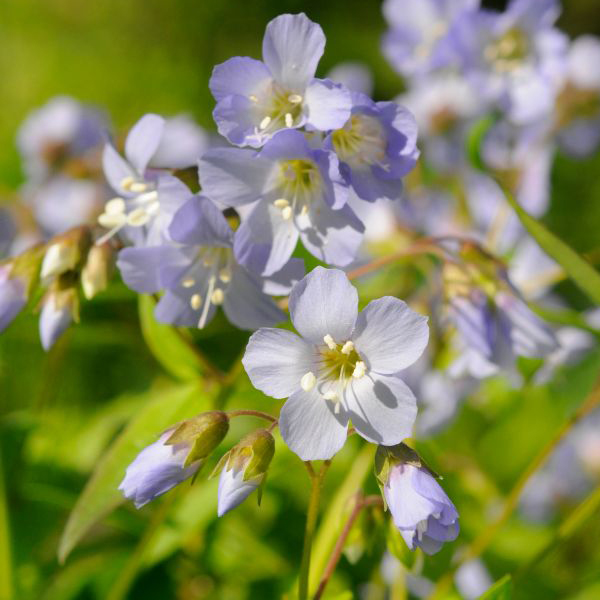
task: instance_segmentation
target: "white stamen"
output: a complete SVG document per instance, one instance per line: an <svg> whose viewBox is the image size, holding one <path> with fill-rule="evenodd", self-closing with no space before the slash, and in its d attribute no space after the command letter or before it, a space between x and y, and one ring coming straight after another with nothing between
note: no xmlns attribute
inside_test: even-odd
<svg viewBox="0 0 600 600"><path fill-rule="evenodd" d="M417 524L416 531L418 540L421 541L423 536L427 531L428 526L428 522L426 519L421 521Z"/></svg>
<svg viewBox="0 0 600 600"><path fill-rule="evenodd" d="M326 334L323 339L323 340L328 347L332 350L336 350L337 346L337 345L334 340L330 334Z"/></svg>
<svg viewBox="0 0 600 600"><path fill-rule="evenodd" d="M341 410L341 404L338 400L334 405L334 414L339 414Z"/></svg>
<svg viewBox="0 0 600 600"><path fill-rule="evenodd" d="M153 202L148 206L146 207L146 211L149 216L153 216L157 215L160 209L160 203L158 202Z"/></svg>
<svg viewBox="0 0 600 600"><path fill-rule="evenodd" d="M98 218L98 223L102 226L106 228L110 228L119 227L126 223L126 215L123 213L116 214L112 214L102 213Z"/></svg>
<svg viewBox="0 0 600 600"><path fill-rule="evenodd" d="M263 130L267 128L271 122L271 117L267 116L263 118L264 119L260 122L259 127L262 131Z"/></svg>
<svg viewBox="0 0 600 600"><path fill-rule="evenodd" d="M339 399L338 395L335 391L331 390L327 392L323 396L325 400L336 401Z"/></svg>
<svg viewBox="0 0 600 600"><path fill-rule="evenodd" d="M196 280L190 277L191 278L187 278L182 281L182 286L185 288L190 288L194 286L196 282L194 281Z"/></svg>
<svg viewBox="0 0 600 600"><path fill-rule="evenodd" d="M205 326L210 306L211 305L213 292L216 279L215 276L211 276L208 283L207 300L204 304L202 312L198 324L198 328L201 329Z"/></svg>
<svg viewBox="0 0 600 600"><path fill-rule="evenodd" d="M301 209L300 213L303 217L304 216L308 214L308 205L306 204L304 204Z"/></svg>
<svg viewBox="0 0 600 600"><path fill-rule="evenodd" d="M193 294L190 299L190 305L193 310L198 310L200 307L202 303L202 299L200 295L201 294Z"/></svg>
<svg viewBox="0 0 600 600"><path fill-rule="evenodd" d="M256 95L252 94L251 93L248 97L250 101L254 102L252 103L257 103L258 101L258 97Z"/></svg>
<svg viewBox="0 0 600 600"><path fill-rule="evenodd" d="M345 342L341 350L341 353L344 354L348 355L354 350L354 346L353 342L349 340Z"/></svg>
<svg viewBox="0 0 600 600"><path fill-rule="evenodd" d="M149 204L158 201L158 192L155 190L154 190L143 193L136 197L134 201L139 204Z"/></svg>
<svg viewBox="0 0 600 600"><path fill-rule="evenodd" d="M150 217L144 208L137 208L127 215L127 223L132 226L142 226L146 224L150 219Z"/></svg>
<svg viewBox="0 0 600 600"><path fill-rule="evenodd" d="M211 296L211 302L216 306L218 306L222 304L224 300L224 293L222 289L218 288L213 291L213 292Z"/></svg>
<svg viewBox="0 0 600 600"><path fill-rule="evenodd" d="M146 183L140 182L135 182L131 184L130 183L129 190L135 193L140 193L144 192L148 189L148 185Z"/></svg>
<svg viewBox="0 0 600 600"><path fill-rule="evenodd" d="M125 212L126 205L124 199L120 198L119 196L108 201L105 206L105 213L112 215L119 214Z"/></svg>
<svg viewBox="0 0 600 600"><path fill-rule="evenodd" d="M352 376L355 378L360 378L364 376L366 371L366 364L362 361L358 361L355 365L355 367Z"/></svg>
<svg viewBox="0 0 600 600"><path fill-rule="evenodd" d="M277 208L281 209L285 208L289 206L289 203L287 199L283 198L279 198L274 201L274 206Z"/></svg>
<svg viewBox="0 0 600 600"><path fill-rule="evenodd" d="M282 215L284 220L290 220L292 216L293 212L292 207L288 206L282 209Z"/></svg>
<svg viewBox="0 0 600 600"><path fill-rule="evenodd" d="M305 391L309 391L315 386L316 382L316 377L313 372L308 372L301 377L300 384L301 388Z"/></svg>
<svg viewBox="0 0 600 600"><path fill-rule="evenodd" d="M128 191L135 182L135 181L134 177L130 176L126 176L126 177L122 179L120 184L121 188Z"/></svg>
<svg viewBox="0 0 600 600"><path fill-rule="evenodd" d="M220 270L218 275L221 282L225 283L229 283L231 280L231 272L229 268L225 267Z"/></svg>
<svg viewBox="0 0 600 600"><path fill-rule="evenodd" d="M288 96L288 101L293 104L298 104L302 102L303 98L301 95L297 94L292 94Z"/></svg>
<svg viewBox="0 0 600 600"><path fill-rule="evenodd" d="M285 116L285 123L286 127L290 128L293 127L293 118L291 114L292 113L286 113Z"/></svg>

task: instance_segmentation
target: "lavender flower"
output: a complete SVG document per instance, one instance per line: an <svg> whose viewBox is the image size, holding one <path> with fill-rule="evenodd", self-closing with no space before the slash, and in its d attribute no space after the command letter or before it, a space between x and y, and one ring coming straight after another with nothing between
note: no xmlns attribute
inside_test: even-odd
<svg viewBox="0 0 600 600"><path fill-rule="evenodd" d="M165 130L165 120L158 115L147 114L138 121L131 130L125 142L125 159L123 159L111 144L107 143L104 149L103 160L104 172L111 186L119 195L107 202L103 212L98 219L99 224L110 229L100 241L104 241L124 228L126 237L137 246L150 246L160 244L165 238L167 228L175 212L191 194L187 187L176 177L147 169L149 163L158 150Z"/></svg>
<svg viewBox="0 0 600 600"><path fill-rule="evenodd" d="M440 550L444 542L453 541L459 534L458 514L453 504L436 480L436 476L422 461L416 452L403 444L392 447L379 446L375 461L376 476L395 525L410 549L415 550L418 546L427 554L435 554Z"/></svg>
<svg viewBox="0 0 600 600"><path fill-rule="evenodd" d="M267 283L238 264L235 259L233 249L239 230L235 232L221 212L206 197L196 196L189 199L175 215L169 229L169 235L176 244L138 248L126 248L120 252L117 264L127 285L139 293L153 293L166 290L156 308L155 317L162 322L203 328L212 318L218 306L222 306L229 320L242 329L253 329L282 321L285 317L265 291L272 291ZM298 279L303 271L302 263L294 261L274 277L282 285L273 293L282 293L291 287L291 282Z"/></svg>
<svg viewBox="0 0 600 600"><path fill-rule="evenodd" d="M346 206L348 187L340 172L338 159L332 151L311 148L303 134L297 131L282 131L269 140L258 154L248 149L224 148L209 150L199 162L199 173L204 193L219 204L235 207L249 205L250 210L237 232L234 247L236 259L251 270L267 275L277 272L287 263L300 238L308 251L322 261L338 266L345 266L353 260L361 241L364 227L350 208Z"/></svg>
<svg viewBox="0 0 600 600"><path fill-rule="evenodd" d="M0 332L4 331L8 326L17 316L27 303L26 286L22 279L11 275L11 263L0 264Z"/></svg>
<svg viewBox="0 0 600 600"><path fill-rule="evenodd" d="M284 441L303 460L329 459L344 445L349 419L361 436L374 443L394 444L410 435L416 414L416 402L412 393L400 378L398 372L413 363L424 350L428 339L427 319L411 311L404 302L390 296L372 301L359 315L357 292L342 271L317 267L293 288L289 302L291 319L300 335L277 329L261 329L251 336L242 362L254 386L268 395L277 398L288 398L280 413L279 426Z"/></svg>
<svg viewBox="0 0 600 600"><path fill-rule="evenodd" d="M286 14L276 17L267 26L262 48L263 62L247 57L235 57L215 67L209 85L217 104L213 114L220 133L232 143L241 146L261 146L276 132L285 128L296 128L306 125L314 129L322 131L341 127L348 118L350 111L350 95L346 89L328 80L315 79L314 75L325 46L325 37L320 26L312 22L303 13L295 15Z"/></svg>
<svg viewBox="0 0 600 600"><path fill-rule="evenodd" d="M40 339L44 350L48 351L56 342L74 320L77 321L79 312L79 299L75 287L70 285L64 288L60 285L50 291L45 297L40 315L39 324L39 329Z"/></svg>
<svg viewBox="0 0 600 600"><path fill-rule="evenodd" d="M340 170L346 180L361 199L373 202L379 199L398 199L402 192L402 178L413 169L419 154L416 144L417 132L416 122L410 112L394 102L374 102L364 94L352 93L353 103L351 117L343 127L332 132L325 142L325 147L335 151L340 161Z"/></svg>

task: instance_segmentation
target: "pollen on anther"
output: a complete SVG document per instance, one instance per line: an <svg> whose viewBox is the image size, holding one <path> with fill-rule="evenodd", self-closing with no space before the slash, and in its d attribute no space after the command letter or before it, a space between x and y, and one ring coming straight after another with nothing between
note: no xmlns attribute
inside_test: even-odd
<svg viewBox="0 0 600 600"><path fill-rule="evenodd" d="M214 290L211 296L211 302L216 306L218 306L222 304L224 300L224 294L223 290L218 288Z"/></svg>
<svg viewBox="0 0 600 600"><path fill-rule="evenodd" d="M131 191L135 193L140 193L145 192L148 188L147 184L140 182L135 182L130 184L129 189Z"/></svg>
<svg viewBox="0 0 600 600"><path fill-rule="evenodd" d="M266 129L270 124L272 119L268 116L267 116L263 118L259 125L259 128L262 130Z"/></svg>
<svg viewBox="0 0 600 600"><path fill-rule="evenodd" d="M285 123L286 127L290 128L293 127L293 118L291 114L292 113L286 113L285 116Z"/></svg>
<svg viewBox="0 0 600 600"><path fill-rule="evenodd" d="M334 340L330 334L326 334L323 339L324 343L330 348L328 349L334 350L338 347Z"/></svg>
<svg viewBox="0 0 600 600"><path fill-rule="evenodd" d="M344 343L340 353L348 355L354 350L354 345L352 341L349 340Z"/></svg>
<svg viewBox="0 0 600 600"><path fill-rule="evenodd" d="M225 267L226 268L222 268L219 272L219 280L224 283L229 283L231 280L231 273L230 269Z"/></svg>
<svg viewBox="0 0 600 600"><path fill-rule="evenodd" d="M129 190L131 186L131 185L135 183L135 178L131 176L127 176L121 180L120 184L121 188L125 190Z"/></svg>
<svg viewBox="0 0 600 600"><path fill-rule="evenodd" d="M285 208L289 206L289 203L287 199L283 198L279 198L274 201L274 206L277 208L281 209Z"/></svg>
<svg viewBox="0 0 600 600"><path fill-rule="evenodd" d="M117 197L108 201L105 206L105 213L111 215L119 214L124 212L126 208L125 200L119 197Z"/></svg>
<svg viewBox="0 0 600 600"><path fill-rule="evenodd" d="M288 206L287 206L282 209L282 215L284 220L290 220L293 214L292 207Z"/></svg>
<svg viewBox="0 0 600 600"><path fill-rule="evenodd" d="M182 281L182 286L185 288L190 288L194 286L196 282L194 281L196 280L190 277L191 278L187 278Z"/></svg>
<svg viewBox="0 0 600 600"><path fill-rule="evenodd" d="M300 384L301 388L305 391L309 391L315 386L316 382L316 377L313 372L309 371L301 377Z"/></svg>
<svg viewBox="0 0 600 600"><path fill-rule="evenodd" d="M339 399L338 395L335 391L331 390L322 395L325 400L336 401Z"/></svg>
<svg viewBox="0 0 600 600"><path fill-rule="evenodd" d="M193 294L190 299L190 305L193 310L197 310L201 307L202 301L200 294Z"/></svg>
<svg viewBox="0 0 600 600"><path fill-rule="evenodd" d="M360 378L364 376L366 371L366 366L364 362L362 361L358 361L355 365L355 367L352 376L355 378Z"/></svg>
<svg viewBox="0 0 600 600"><path fill-rule="evenodd" d="M258 102L258 97L256 95L252 94L251 93L248 97L251 102L256 103Z"/></svg>
<svg viewBox="0 0 600 600"><path fill-rule="evenodd" d="M301 103L303 99L301 95L297 94L292 94L288 96L288 101L293 104L297 104Z"/></svg>

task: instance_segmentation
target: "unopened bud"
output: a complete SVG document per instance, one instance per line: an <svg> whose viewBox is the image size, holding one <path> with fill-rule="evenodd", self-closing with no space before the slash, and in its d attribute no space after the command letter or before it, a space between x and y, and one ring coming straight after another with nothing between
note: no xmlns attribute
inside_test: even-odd
<svg viewBox="0 0 600 600"><path fill-rule="evenodd" d="M101 245L93 245L88 254L86 262L81 275L81 282L85 297L89 300L93 298L96 294L106 289L114 264L114 252L109 242Z"/></svg>
<svg viewBox="0 0 600 600"><path fill-rule="evenodd" d="M48 245L43 260L41 268L41 276L43 280L76 269L81 263L91 245L91 236L89 228L83 226L74 228L60 235L53 238Z"/></svg>
<svg viewBox="0 0 600 600"><path fill-rule="evenodd" d="M74 278L68 276L59 278L46 295L40 315L39 326L40 339L45 350L49 350L71 323L79 320L79 298Z"/></svg>
<svg viewBox="0 0 600 600"><path fill-rule="evenodd" d="M266 477L267 471L274 454L274 440L272 436L267 430L262 429L253 432L244 438L221 459L213 472L212 477L221 471L218 494L218 516L222 516L243 502L253 491L258 489L258 501L260 505L261 490Z"/></svg>

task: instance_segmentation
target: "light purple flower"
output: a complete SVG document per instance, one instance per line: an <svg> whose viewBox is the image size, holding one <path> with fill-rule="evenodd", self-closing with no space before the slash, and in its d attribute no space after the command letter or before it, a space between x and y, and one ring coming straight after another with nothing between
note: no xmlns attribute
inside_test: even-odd
<svg viewBox="0 0 600 600"><path fill-rule="evenodd" d="M340 161L340 170L359 198L372 202L379 199L398 199L402 193L402 178L414 168L419 152L416 146L417 136L417 127L413 116L408 110L394 102L374 102L364 94L352 93L353 104L350 118L343 127L332 132L325 142L325 147L335 151Z"/></svg>
<svg viewBox="0 0 600 600"><path fill-rule="evenodd" d="M452 46L448 44L448 31L453 21L463 12L476 9L479 5L479 0L386 0L383 5L383 13L390 27L382 42L383 53L397 71L404 76L421 75L429 71L447 66L453 62Z"/></svg>
<svg viewBox="0 0 600 600"><path fill-rule="evenodd" d="M165 119L160 142L149 163L149 167L167 169L185 169L196 165L199 158L209 148L209 137L205 130L198 125L194 120L184 114Z"/></svg>
<svg viewBox="0 0 600 600"><path fill-rule="evenodd" d="M348 119L350 111L350 94L345 88L328 80L315 79L314 75L325 46L325 37L320 26L301 13L296 15L286 14L278 16L267 25L262 48L263 62L247 57L234 57L215 67L209 85L217 104L213 114L220 133L232 143L241 146L261 146L276 132L285 128L297 128L305 125L317 130L324 131L340 127Z"/></svg>
<svg viewBox="0 0 600 600"><path fill-rule="evenodd" d="M63 291L51 291L46 297L40 314L39 323L39 329L40 339L44 350L48 351L56 342L74 320L77 302L76 298L77 292L73 289Z"/></svg>
<svg viewBox="0 0 600 600"><path fill-rule="evenodd" d="M221 471L218 488L218 516L220 517L241 504L250 494L258 489L260 482L255 479L244 480L244 469L233 466L230 470L225 468Z"/></svg>
<svg viewBox="0 0 600 600"><path fill-rule="evenodd" d="M338 160L334 152L311 148L303 134L293 130L278 132L257 154L251 149L225 148L212 149L203 156L199 164L199 173L203 192L217 203L235 208L248 205L250 210L237 232L234 247L236 258L239 262L255 272L269 275L280 270L288 261L300 239L309 252L324 262L338 266L345 266L353 260L365 229L352 210L347 206L348 186L340 173Z"/></svg>
<svg viewBox="0 0 600 600"><path fill-rule="evenodd" d="M174 243L142 248L126 248L120 252L117 264L127 285L139 293L153 293L166 290L156 308L155 315L158 321L180 325L203 327L212 319L218 306L222 306L229 320L239 328L254 329L264 325L272 325L285 319L285 315L265 292L266 282L259 276L249 272L234 259L233 248L239 230L235 233L219 209L206 197L194 196L187 201L175 215L169 229L170 236ZM281 294L303 275L302 261L291 261L285 269L274 276L275 281L270 288L278 287Z"/></svg>
<svg viewBox="0 0 600 600"><path fill-rule="evenodd" d="M293 288L289 303L291 319L300 336L288 331L276 329L261 329L251 337L242 362L254 386L273 398L288 398L280 413L279 426L284 441L303 460L329 459L344 445L349 419L361 437L375 443L394 444L410 435L416 414L416 401L411 391L398 376L398 372L413 363L423 351L428 341L427 319L409 309L405 303L393 297L385 297L371 302L362 312L358 314L358 294L344 273L338 270L317 267Z"/></svg>
<svg viewBox="0 0 600 600"><path fill-rule="evenodd" d="M440 550L444 542L455 540L459 533L458 514L455 507L435 478L426 468L399 462L390 467L388 478L383 489L385 499L395 524L409 548L413 550L419 547L427 554L434 554Z"/></svg>
<svg viewBox="0 0 600 600"><path fill-rule="evenodd" d="M105 145L103 156L104 171L109 184L120 195L106 202L104 212L98 217L98 222L109 230L102 239L102 242L123 229L126 237L137 246L153 246L165 241L166 231L174 213L192 194L177 177L157 171L148 170L148 165L158 150L165 130L165 120L156 114L147 114L138 121L128 134L125 144L125 159L120 155L110 142Z"/></svg>
<svg viewBox="0 0 600 600"><path fill-rule="evenodd" d="M4 331L25 306L27 301L26 284L17 276L11 276L11 265L9 263L0 265L0 332Z"/></svg>
<svg viewBox="0 0 600 600"><path fill-rule="evenodd" d="M184 466L191 448L189 443L171 444L165 443L173 432L173 428L161 435L159 439L142 450L127 468L126 473L118 489L122 491L125 497L132 500L137 508L140 508L160 495L165 493L183 481L194 475L203 462L198 460L188 466Z"/></svg>
<svg viewBox="0 0 600 600"><path fill-rule="evenodd" d="M373 75L367 65L360 62L349 61L340 63L328 72L327 78L346 87L351 92L356 92L370 96L373 91Z"/></svg>

